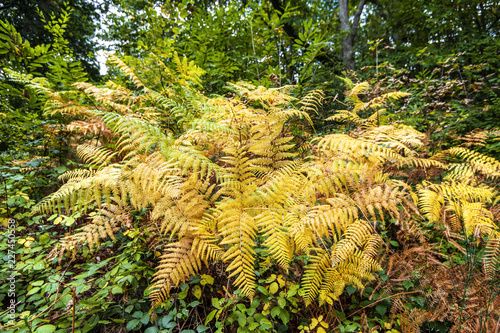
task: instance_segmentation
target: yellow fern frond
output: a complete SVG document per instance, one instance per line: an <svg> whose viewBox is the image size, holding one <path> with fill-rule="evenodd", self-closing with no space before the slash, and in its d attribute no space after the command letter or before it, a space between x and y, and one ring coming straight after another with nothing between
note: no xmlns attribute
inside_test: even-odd
<svg viewBox="0 0 500 333"><path fill-rule="evenodd" d="M470 236L472 235L477 238L482 236L491 234L496 227L493 221L493 216L490 211L484 208L482 203L478 203L462 202L461 205L462 215L464 223L464 228L466 236Z"/></svg>
<svg viewBox="0 0 500 333"><path fill-rule="evenodd" d="M109 164L110 162L117 154L115 151L101 147L97 147L86 144L83 144L78 146L76 150L77 156L83 160L83 162L92 166L98 166L103 167Z"/></svg>
<svg viewBox="0 0 500 333"><path fill-rule="evenodd" d="M330 253L320 248L312 248L311 250L318 254L312 255L308 264L305 268L302 280L302 285L304 289L305 299L306 305L308 305L315 299L319 292L323 280L328 270L331 266L330 261Z"/></svg>
<svg viewBox="0 0 500 333"><path fill-rule="evenodd" d="M226 269L232 273L228 277L236 276L234 284L242 289L242 293L247 296L253 297L256 286L255 284L256 280L254 269L255 252L253 246L257 231L256 223L253 217L244 211L240 203L236 200L227 202L219 207L222 212L218 219L219 230L224 239L220 244L229 247L223 256L223 260L230 263Z"/></svg>
<svg viewBox="0 0 500 333"><path fill-rule="evenodd" d="M500 269L500 233L495 231L489 238L486 245L484 258L483 261L483 266L486 277L490 280L494 280L497 276Z"/></svg>
<svg viewBox="0 0 500 333"><path fill-rule="evenodd" d="M157 267L157 271L153 277L150 295L153 301L153 306L154 308L168 299L171 287L178 286L180 283L185 281L190 275L195 274L201 269L201 256L195 255L192 251L193 238L185 237L177 242L168 244L164 254L161 257L160 265Z"/></svg>
<svg viewBox="0 0 500 333"><path fill-rule="evenodd" d="M139 88L146 88L144 84L142 82L135 74L132 69L129 68L123 61L113 54L108 54L109 61L117 65L118 68L123 72L128 75L134 84Z"/></svg>
<svg viewBox="0 0 500 333"><path fill-rule="evenodd" d="M291 262L293 251L292 242L288 228L283 218L284 211L274 211L269 209L256 216L255 218L257 225L260 229L260 233L264 238L264 244L269 250L271 257L276 260L281 267L286 271L288 270Z"/></svg>
<svg viewBox="0 0 500 333"><path fill-rule="evenodd" d="M500 162L493 158L483 154L461 147L453 147L446 152L452 156L456 156L461 158L468 162L474 169L481 173L486 175L487 177L496 178L500 177Z"/></svg>

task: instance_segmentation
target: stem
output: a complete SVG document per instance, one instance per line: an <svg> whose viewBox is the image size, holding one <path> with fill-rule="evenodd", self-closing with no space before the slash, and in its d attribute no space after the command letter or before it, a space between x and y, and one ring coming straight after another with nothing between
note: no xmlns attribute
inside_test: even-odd
<svg viewBox="0 0 500 333"><path fill-rule="evenodd" d="M281 48L282 38L282 34L280 30L279 34L280 38L279 47L279 55L278 53L279 57L279 87L281 87Z"/></svg>
<svg viewBox="0 0 500 333"><path fill-rule="evenodd" d="M260 76L258 66L256 54L255 48L253 35L253 31L252 22L250 21L251 34L252 44L253 51L255 64L256 66L256 70L258 78L259 84L260 86Z"/></svg>
<svg viewBox="0 0 500 333"><path fill-rule="evenodd" d="M8 194L6 184L6 180L4 176L2 174L2 181L4 185L5 195L6 214L7 217L9 217L9 213L8 198Z"/></svg>
<svg viewBox="0 0 500 333"><path fill-rule="evenodd" d="M472 248L468 246L467 257L467 265L468 269L466 278L465 282L464 291L462 299L462 303L459 314L459 321L458 319L459 324L457 333L460 333L462 328L461 321L463 316L463 312L467 298L467 292L471 278L471 274L473 269L473 266L474 256L471 256L471 252L474 248L473 246Z"/></svg>

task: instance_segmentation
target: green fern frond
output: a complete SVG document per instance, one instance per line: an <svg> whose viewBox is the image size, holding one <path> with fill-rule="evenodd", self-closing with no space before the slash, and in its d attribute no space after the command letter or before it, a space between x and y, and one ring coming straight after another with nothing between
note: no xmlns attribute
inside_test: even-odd
<svg viewBox="0 0 500 333"><path fill-rule="evenodd" d="M52 90L49 80L44 77L35 77L30 74L25 74L14 71L8 68L3 68L3 69L11 81L22 84L36 92L38 94L54 97L58 94Z"/></svg>
<svg viewBox="0 0 500 333"><path fill-rule="evenodd" d="M447 173L445 177L443 179L446 181L458 181L465 182L469 180L474 179L475 175L475 171L473 167L473 166L466 164L449 164L448 167L449 173Z"/></svg>
<svg viewBox="0 0 500 333"><path fill-rule="evenodd" d="M179 58L177 52L174 52L174 56L173 58L176 69L179 76L178 78L181 85L189 85L190 82L199 86L202 86L201 77L206 72L199 67L192 61L188 62L187 57Z"/></svg>
<svg viewBox="0 0 500 333"><path fill-rule="evenodd" d="M439 161L431 159L420 158L416 157L407 157L409 158L402 159L398 161L396 165L399 167L406 166L413 166L419 168L429 168L434 167L443 169L447 169L447 166L443 163Z"/></svg>
<svg viewBox="0 0 500 333"><path fill-rule="evenodd" d="M250 84L242 82L238 82L237 84L229 83L227 84L235 90L240 96L244 96L252 100L257 101L262 103L264 108L268 110L276 106L283 105L288 105L290 102L298 100L292 96L287 93L291 88L291 86L287 86L278 88L272 88L268 89L264 87L256 87Z"/></svg>
<svg viewBox="0 0 500 333"><path fill-rule="evenodd" d="M424 183L425 188L429 189L438 193L449 200L457 200L461 199L466 201L475 202L481 202L485 203L490 202L494 196L495 192L491 189L487 187L477 187L460 183L454 182L449 183L435 184Z"/></svg>
<svg viewBox="0 0 500 333"><path fill-rule="evenodd" d="M74 102L70 102L56 99L52 99L47 101L44 107L44 114L52 116L58 113L74 117L76 116L81 117L87 117L90 115L89 111L93 109L86 106L83 106L79 104Z"/></svg>
<svg viewBox="0 0 500 333"><path fill-rule="evenodd" d="M33 208L33 212L61 212L63 205L67 212L80 210L85 211L88 209L91 203L96 203L100 208L102 201L102 191L105 189L118 189L121 185L120 179L122 168L115 165L112 165L101 169L91 176L83 179L77 182L69 182L65 184L57 191L46 197ZM105 199L109 200L110 196Z"/></svg>
<svg viewBox="0 0 500 333"><path fill-rule="evenodd" d="M348 122L352 123L357 126L362 126L367 123L366 119L363 119L359 117L359 116L352 112L347 110L337 110L337 113L334 115L325 119L325 120L329 121Z"/></svg>

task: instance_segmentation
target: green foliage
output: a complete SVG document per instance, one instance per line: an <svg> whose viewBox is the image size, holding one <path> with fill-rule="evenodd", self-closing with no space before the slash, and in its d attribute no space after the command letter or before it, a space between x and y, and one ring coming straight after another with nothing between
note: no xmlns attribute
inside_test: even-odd
<svg viewBox="0 0 500 333"><path fill-rule="evenodd" d="M128 242L125 236L120 237L124 245L118 248L119 255L113 256L111 251L106 251L97 256L90 256L88 248L83 250L83 260L57 265L57 259L49 254L60 235L61 226L46 226L42 232L27 231L26 227L18 226L14 232L22 237L16 237L16 262L15 269L9 268L7 256L2 260L2 274L7 277L14 277L16 282L16 300L20 302L17 308L20 318L15 321L17 328L3 330L7 332L38 332L43 330L47 323L55 323L54 328L59 330L73 327L73 305L75 314L75 327L82 332L87 332L107 324L118 324L131 322L142 312L141 318L147 315L148 320L143 323L149 323L149 303L140 298L153 271L144 263L153 256L137 246L137 242ZM9 284L5 283L2 286L2 301L7 302ZM2 251L7 253L8 243L2 240ZM1 320L5 325L9 317L4 313ZM73 294L78 301L73 304ZM7 237L7 233L2 233L2 237ZM57 312L56 321L52 319Z"/></svg>
<svg viewBox="0 0 500 333"><path fill-rule="evenodd" d="M71 11L72 15L72 19L66 22L68 27L63 34L68 46L72 51L77 61L81 62L83 67L92 79L99 79L99 71L95 55L98 50L98 44L95 38L100 19L107 10L110 1L101 1L98 3L86 0L75 0L69 1L59 0L55 1L41 0L35 1L9 0L4 2L0 15L0 20L7 22L13 26L19 32L22 39L28 42L32 45L49 45L53 40L53 36L51 32L45 28L47 24L46 20L52 20L53 16L60 17L66 12ZM40 68L44 72L46 68Z"/></svg>
<svg viewBox="0 0 500 333"><path fill-rule="evenodd" d="M117 10L135 15L111 14L109 30L103 38L116 43L116 47L122 54L135 56L153 52L161 57L170 57L168 50L173 47L179 54L187 57L205 70L205 89L212 93L223 93L226 82L235 82L243 80L268 87L275 85L298 84L307 90L314 89L314 86L334 79L331 72L321 65L334 66L336 74L340 72L339 63L331 53L332 44L327 41L328 32L332 29L325 14L329 11L331 6L320 1L306 8L283 3L281 1L260 3L244 2L213 3L207 2L194 4L184 1L158 1L155 8L144 2L121 1L117 3ZM146 21L148 28L143 29Z"/></svg>
<svg viewBox="0 0 500 333"><path fill-rule="evenodd" d="M11 22L0 20L1 87L0 198L1 277L0 305L12 302L6 277L14 278L18 316L13 327L8 312L0 313L1 329L8 332L82 332L112 330L147 332L340 332L493 331L498 323L500 254L498 177L497 81L496 3L453 4L451 10L436 2L416 3L426 10L401 21L408 11L419 11L415 4L369 3L355 45L371 45L370 51L356 53L357 60L366 65L359 81L354 73L339 86L339 40L345 35L335 22L336 3L292 1L237 2L135 1L121 0L113 3L128 15L110 14L107 39L118 41L115 54L109 55L110 82L88 84L69 36L81 10L65 6L54 16L42 8L41 20L51 38L41 45L18 33ZM452 10L470 9L477 23ZM465 34L473 48L452 42ZM346 103L335 110L345 87ZM395 52L384 47L400 39ZM391 63L407 69L396 71ZM420 32L407 35L418 25ZM374 35L385 28L386 36Z"/></svg>

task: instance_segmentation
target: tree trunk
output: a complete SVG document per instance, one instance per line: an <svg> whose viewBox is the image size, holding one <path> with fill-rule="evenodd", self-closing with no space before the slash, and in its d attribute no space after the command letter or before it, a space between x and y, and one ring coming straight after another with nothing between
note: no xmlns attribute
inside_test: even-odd
<svg viewBox="0 0 500 333"><path fill-rule="evenodd" d="M362 12L366 2L366 0L360 0L358 7L354 16L352 26L349 19L349 0L339 0L339 12L340 26L341 30L347 34L341 43L342 51L342 58L345 66L348 71L355 69L354 50L354 41L357 31L359 24L360 16Z"/></svg>

